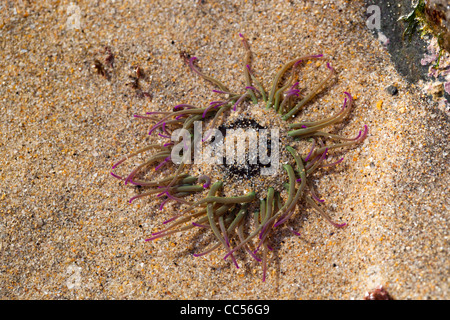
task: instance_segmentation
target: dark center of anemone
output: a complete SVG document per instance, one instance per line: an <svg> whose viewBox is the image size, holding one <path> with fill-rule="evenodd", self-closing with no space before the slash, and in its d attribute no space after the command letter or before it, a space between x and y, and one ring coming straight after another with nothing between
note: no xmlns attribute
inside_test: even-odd
<svg viewBox="0 0 450 320"><path fill-rule="evenodd" d="M234 181L244 179L250 179L259 176L262 168L270 167L270 164L263 164L260 160L261 155L257 155L256 163L251 162L249 150L252 148L258 148L258 145L253 145L251 140L248 136L244 144L244 150L236 148L237 153L245 152L245 159L244 163L237 163L237 159L227 159L226 152L223 158L223 165L222 169L228 180ZM230 124L223 124L217 128L222 133L224 140L227 138L227 132L231 132L228 130L234 130L243 129L245 131L252 128L257 134L256 141L259 141L259 130L268 129L253 119L245 118L240 118ZM270 157L271 153L271 141L269 136L266 143L267 153L267 157ZM242 139L245 137L237 137Z"/></svg>

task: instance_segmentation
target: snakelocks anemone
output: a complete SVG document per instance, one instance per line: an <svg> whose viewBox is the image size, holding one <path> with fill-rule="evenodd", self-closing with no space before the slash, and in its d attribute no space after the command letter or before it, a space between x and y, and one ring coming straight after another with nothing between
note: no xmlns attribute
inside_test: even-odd
<svg viewBox="0 0 450 320"><path fill-rule="evenodd" d="M354 102L351 94L345 91L342 106L333 114L318 121L298 121L299 114L307 105L336 75L336 71L322 54L302 56L287 62L278 72L267 92L251 68L251 53L249 44L243 35L239 34L246 53L243 65L244 84L240 92L234 92L218 80L204 73L198 65L196 57L184 56L184 60L193 73L215 86L214 90L221 98L201 106L186 104L175 105L171 111L158 111L134 116L152 123L148 134L155 134L164 140L160 143L151 144L127 155L113 165L112 175L126 184L139 187L140 193L131 198L130 202L148 196L160 199L160 210L168 209L167 204L171 203L170 211L172 215L159 231L154 232L146 241L151 241L196 228L212 235L216 239L200 252L194 253L196 257L205 255L219 249L225 260L230 259L238 269L243 252L262 264L262 279L265 281L276 232L285 227L298 236L293 219L301 206L308 205L336 228L343 228L346 224L333 221L321 204L324 200L316 195L312 178L316 172L339 164L343 159L327 160L335 155L334 150L353 146L362 142L368 134L367 125L354 137L344 137L323 130L343 121L351 112ZM234 161L228 152L228 142L226 156L220 153L219 143L232 140L229 130L247 134L249 143L233 155L248 155L249 163ZM300 85L299 70L312 61L326 68L327 74L304 93ZM218 155L213 162L198 162L199 155L190 151L207 142ZM134 164L131 172L122 175L115 173L119 166L138 159L145 159L141 164ZM250 155L256 148L259 140L259 165ZM199 127L208 129L204 135L197 133ZM269 162L271 166L269 173L261 174L262 170L268 169ZM268 142L267 135L269 127L273 133ZM256 134L255 139L250 138L249 132ZM183 137L181 144L176 142Z"/></svg>

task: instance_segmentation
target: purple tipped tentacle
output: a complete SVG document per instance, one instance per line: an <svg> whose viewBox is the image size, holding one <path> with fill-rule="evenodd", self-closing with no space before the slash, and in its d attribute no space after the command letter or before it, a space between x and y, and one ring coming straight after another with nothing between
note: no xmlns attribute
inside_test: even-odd
<svg viewBox="0 0 450 320"><path fill-rule="evenodd" d="M178 219L179 216L175 216L163 222L163 224L166 224L171 222L177 219Z"/></svg>
<svg viewBox="0 0 450 320"><path fill-rule="evenodd" d="M358 143L365 139L366 135L367 137L368 129L366 125L364 126L364 130L360 130L357 136L353 138L350 138L338 137L335 139L339 139L347 141L353 141Z"/></svg>
<svg viewBox="0 0 450 320"><path fill-rule="evenodd" d="M134 169L124 180L124 184L127 185L129 181L130 182L131 181L134 176L135 176L136 172Z"/></svg>
<svg viewBox="0 0 450 320"><path fill-rule="evenodd" d="M291 97L292 96L297 96L298 98L300 91L301 90L290 90L286 92L285 99L287 99Z"/></svg>
<svg viewBox="0 0 450 320"><path fill-rule="evenodd" d="M164 132L168 135L171 135L171 133L169 133L166 127L166 124L168 123L164 122L162 127L163 131Z"/></svg>
<svg viewBox="0 0 450 320"><path fill-rule="evenodd" d="M246 68L251 76L254 76L252 72L251 68L247 63Z"/></svg>
<svg viewBox="0 0 450 320"><path fill-rule="evenodd" d="M347 98L345 98L344 101L341 111L341 112L345 110L347 106Z"/></svg>
<svg viewBox="0 0 450 320"><path fill-rule="evenodd" d="M326 147L323 153L318 160L320 162L321 162L325 159L326 159L328 151L328 147L327 149Z"/></svg>
<svg viewBox="0 0 450 320"><path fill-rule="evenodd" d="M194 258L195 257L199 257L206 254L208 253L202 253L196 254L198 253L193 253Z"/></svg>
<svg viewBox="0 0 450 320"><path fill-rule="evenodd" d="M301 234L293 229L294 228L290 227L289 230L297 236L301 236Z"/></svg>
<svg viewBox="0 0 450 320"><path fill-rule="evenodd" d="M188 62L188 64L191 70L201 76L203 76L201 72L196 68L193 62L199 58L196 57L191 57Z"/></svg>
<svg viewBox="0 0 450 320"><path fill-rule="evenodd" d="M153 121L158 120L152 117L141 115L136 114L132 116L136 118L146 119L153 120Z"/></svg>
<svg viewBox="0 0 450 320"><path fill-rule="evenodd" d="M202 140L202 142L204 142L208 140L215 131L212 129L210 129L206 131L206 135ZM213 124L212 127L215 127L213 126L215 122L215 120L214 122L215 118L212 123ZM226 101L224 104L227 103ZM220 113L220 110L219 111ZM216 115L217 117L217 114Z"/></svg>
<svg viewBox="0 0 450 320"><path fill-rule="evenodd" d="M319 54L317 55L313 55L305 57L302 57L304 58L299 60L293 65L296 66L301 63L305 60L314 59L318 59L323 58L323 54Z"/></svg>
<svg viewBox="0 0 450 320"><path fill-rule="evenodd" d="M289 97L294 95L298 96L298 95L300 92L300 90L296 88L298 86L299 82L295 82L286 92L285 90L285 99Z"/></svg>
<svg viewBox="0 0 450 320"><path fill-rule="evenodd" d="M265 239L266 235L264 235L263 238L259 243L256 248L253 252L253 254L256 254L259 250Z"/></svg>
<svg viewBox="0 0 450 320"><path fill-rule="evenodd" d="M236 102L233 107L233 111L236 111L237 106L246 98L249 96L247 94L243 94Z"/></svg>
<svg viewBox="0 0 450 320"><path fill-rule="evenodd" d="M298 80L297 82L296 82L291 86L290 90L295 90L296 88L299 84Z"/></svg>
<svg viewBox="0 0 450 320"><path fill-rule="evenodd" d="M326 158L328 150L328 148L326 148L324 152L320 155L319 155L314 158L308 163L306 164L305 169L308 169L312 167L316 162L320 163L321 162Z"/></svg>
<svg viewBox="0 0 450 320"><path fill-rule="evenodd" d="M193 256L196 257L204 256L204 255L208 254L213 251L217 248L218 248L218 245L215 245L213 246L207 250L203 252L199 253L194 253Z"/></svg>
<svg viewBox="0 0 450 320"><path fill-rule="evenodd" d="M291 217L294 212L294 208L291 209L291 210L285 213L283 217L279 217L281 218L275 223L274 228L277 227L285 222Z"/></svg>
<svg viewBox="0 0 450 320"><path fill-rule="evenodd" d="M262 228L260 232L259 231L259 235L258 237L260 241L262 239L264 234L265 234L266 229L268 228L268 224L266 223ZM256 252L255 250L254 252Z"/></svg>
<svg viewBox="0 0 450 320"><path fill-rule="evenodd" d="M267 267L267 250L264 250L263 257L263 275L262 280L264 283L266 279ZM269 249L268 248L268 245L266 243L265 248Z"/></svg>
<svg viewBox="0 0 450 320"><path fill-rule="evenodd" d="M233 254L231 254L231 258L236 268L239 269L239 266Z"/></svg>
<svg viewBox="0 0 450 320"><path fill-rule="evenodd" d="M203 228L207 228L210 226L204 225L202 225L195 222L192 222L192 226L193 225L197 227Z"/></svg>
<svg viewBox="0 0 450 320"><path fill-rule="evenodd" d="M350 104L351 103L353 102L353 98L349 92L344 92L344 94L346 94L348 96Z"/></svg>
<svg viewBox="0 0 450 320"><path fill-rule="evenodd" d="M199 177L198 178L199 183L200 181L204 181L205 183L203 184L203 188L208 188L210 186L211 182L211 181L210 177L206 175L203 175Z"/></svg>
<svg viewBox="0 0 450 320"><path fill-rule="evenodd" d="M245 246L244 246L246 250L253 258L259 262L263 261L253 252L252 251L246 244Z"/></svg>
<svg viewBox="0 0 450 320"><path fill-rule="evenodd" d="M147 194L142 193L144 194L139 194L134 196L131 198L130 198L128 202L131 203L133 203L131 202L138 198L145 196Z"/></svg>
<svg viewBox="0 0 450 320"><path fill-rule="evenodd" d="M176 197L171 194L170 193L167 189L166 191L165 191L161 194L159 195L165 195L169 198L177 202L185 204L191 204L187 201L186 201L183 199Z"/></svg>
<svg viewBox="0 0 450 320"><path fill-rule="evenodd" d="M166 229L152 234L152 237L144 240L147 241L151 241L160 238L165 237L169 235L173 234L177 232L176 230L169 231L170 227L168 228L166 228Z"/></svg>
<svg viewBox="0 0 450 320"><path fill-rule="evenodd" d="M213 132L213 130L208 130L206 135L202 140L202 142L204 142L208 140L209 139Z"/></svg>
<svg viewBox="0 0 450 320"><path fill-rule="evenodd" d="M167 196L167 195L169 192L167 188L165 190L157 195L157 197ZM158 188L166 188L163 186L158 186Z"/></svg>
<svg viewBox="0 0 450 320"><path fill-rule="evenodd" d="M147 115L151 115L156 114L160 115L162 114L167 115L171 113L172 112L158 111L152 111L150 112L146 112Z"/></svg>
<svg viewBox="0 0 450 320"><path fill-rule="evenodd" d="M352 139L348 139L351 140L357 140L361 137L362 131L360 130L358 135L354 138Z"/></svg>
<svg viewBox="0 0 450 320"><path fill-rule="evenodd" d="M247 89L252 90L258 93L258 94L262 94L261 93L259 90L252 86L248 86L244 88Z"/></svg>
<svg viewBox="0 0 450 320"><path fill-rule="evenodd" d="M211 110L211 109L216 108L225 104L227 102L219 101L214 101L210 103L210 106L209 106L205 109L203 113L202 118L205 118L207 113Z"/></svg>
<svg viewBox="0 0 450 320"><path fill-rule="evenodd" d="M312 192L311 193L311 194L314 200L316 200L316 201L321 203L325 202L325 200L318 197Z"/></svg>
<svg viewBox="0 0 450 320"><path fill-rule="evenodd" d="M310 197L306 197L306 202L310 204L322 217L335 227L340 228L341 228L347 225L347 223L345 223L339 224L333 221L328 215L328 214L323 211Z"/></svg>
<svg viewBox="0 0 450 320"><path fill-rule="evenodd" d="M128 182L129 183L136 186L142 186L142 184L140 183L134 182L133 179L129 179Z"/></svg>
<svg viewBox="0 0 450 320"><path fill-rule="evenodd" d="M334 166L340 163L344 160L343 156L342 158L335 162L329 164L321 165L321 168L324 168Z"/></svg>
<svg viewBox="0 0 450 320"><path fill-rule="evenodd" d="M159 210L161 211L165 205L170 199L168 198L164 200L163 200L161 204L160 205Z"/></svg>
<svg viewBox="0 0 450 320"><path fill-rule="evenodd" d="M180 114L174 118L177 120L178 120L182 118L182 117L189 116L186 114Z"/></svg>
<svg viewBox="0 0 450 320"><path fill-rule="evenodd" d="M166 163L171 159L170 155L169 157L165 158L159 165L155 167L155 171L157 171L159 169Z"/></svg>
<svg viewBox="0 0 450 320"><path fill-rule="evenodd" d="M149 135L151 135L155 130L163 125L164 122L165 124L165 119L164 119L162 120L161 120L152 126L149 131Z"/></svg>
<svg viewBox="0 0 450 320"><path fill-rule="evenodd" d="M127 157L124 158L115 163L112 167L112 169L114 169L119 165L124 162L129 158Z"/></svg>
<svg viewBox="0 0 450 320"><path fill-rule="evenodd" d="M163 230L155 232L151 234L153 236L160 235L166 232L170 229L170 228L170 227Z"/></svg>
<svg viewBox="0 0 450 320"><path fill-rule="evenodd" d="M332 225L333 225L338 228L341 228L346 226L348 224L346 223L339 224L331 221Z"/></svg>
<svg viewBox="0 0 450 320"><path fill-rule="evenodd" d="M316 140L313 140L312 146L310 151L304 161L307 162L311 156L315 148Z"/></svg>
<svg viewBox="0 0 450 320"><path fill-rule="evenodd" d="M260 233L259 237L260 241L257 247L254 251L255 255L257 252L268 236L270 232L269 231L268 229L264 234ZM266 228L264 229L267 229L268 225L267 223L264 227ZM274 224L273 226L270 227L275 228Z"/></svg>
<svg viewBox="0 0 450 320"><path fill-rule="evenodd" d="M360 141L364 140L367 136L368 132L368 126L366 125L364 125L364 131L360 138L359 137L359 141Z"/></svg>
<svg viewBox="0 0 450 320"><path fill-rule="evenodd" d="M248 43L245 37L240 33L239 32L239 36L242 40L244 47L246 50L250 50L250 48Z"/></svg>
<svg viewBox="0 0 450 320"><path fill-rule="evenodd" d="M279 226L285 222L285 219L286 217L282 218L280 218L280 220L275 223L273 227L274 228L278 227Z"/></svg>
<svg viewBox="0 0 450 320"><path fill-rule="evenodd" d="M173 110L182 109L195 109L196 107L192 105L186 104L180 104L175 106L174 105Z"/></svg>
<svg viewBox="0 0 450 320"><path fill-rule="evenodd" d="M159 135L160 137L170 139L171 137L172 136L165 135L161 133L158 133L158 137Z"/></svg>
<svg viewBox="0 0 450 320"><path fill-rule="evenodd" d="M227 92L219 90L214 89L211 91L216 93L223 94L229 94L229 92Z"/></svg>
<svg viewBox="0 0 450 320"><path fill-rule="evenodd" d="M326 65L328 69L333 70L331 71L335 72L335 69L333 68L329 62L327 62L327 65Z"/></svg>
<svg viewBox="0 0 450 320"><path fill-rule="evenodd" d="M220 229L222 233L224 242L225 242L227 248L229 249L228 252L230 252L231 247L230 245L228 236L227 231L224 224L223 217L222 217L220 218L219 219L219 223ZM239 269L239 265L238 265L236 260L233 254L231 254L231 258L235 266Z"/></svg>
<svg viewBox="0 0 450 320"><path fill-rule="evenodd" d="M112 172L111 171L111 175L116 178L120 180L124 180L126 179L122 177Z"/></svg>

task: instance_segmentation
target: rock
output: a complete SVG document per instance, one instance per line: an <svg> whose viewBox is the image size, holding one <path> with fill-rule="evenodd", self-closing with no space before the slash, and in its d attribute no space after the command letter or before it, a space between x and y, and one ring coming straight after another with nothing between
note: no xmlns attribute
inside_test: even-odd
<svg viewBox="0 0 450 320"><path fill-rule="evenodd" d="M381 13L380 18L380 25L381 29L377 31L376 37L380 31L389 39L389 43L386 47L397 70L409 83L416 83L420 80L427 80L428 67L420 64L421 60L426 52L426 44L418 32L413 34L411 38L404 36L404 32L407 25L403 20L399 20L400 16L408 15L413 9L411 5L411 0L365 0L367 6L372 5L377 5L380 9Z"/></svg>
<svg viewBox="0 0 450 320"><path fill-rule="evenodd" d="M391 85L387 87L386 90L390 95L394 96L398 94L398 90L396 86L392 85Z"/></svg>
<svg viewBox="0 0 450 320"><path fill-rule="evenodd" d="M44 224L44 223L43 219L42 219L38 217L38 218L35 219L36 227L37 228L39 228L43 226Z"/></svg>
<svg viewBox="0 0 450 320"><path fill-rule="evenodd" d="M426 0L425 3L424 15L429 27L430 27L434 34L439 36L439 42L442 47L448 52L450 52L450 14L449 5L447 0Z"/></svg>
<svg viewBox="0 0 450 320"><path fill-rule="evenodd" d="M444 84L440 82L433 82L435 83L431 83L428 87L428 93L432 95L433 97L433 99L437 99L443 96L444 92Z"/></svg>

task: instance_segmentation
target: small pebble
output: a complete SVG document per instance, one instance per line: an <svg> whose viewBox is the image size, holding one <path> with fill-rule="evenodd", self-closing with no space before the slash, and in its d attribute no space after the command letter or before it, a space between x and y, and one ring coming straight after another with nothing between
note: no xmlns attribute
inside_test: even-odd
<svg viewBox="0 0 450 320"><path fill-rule="evenodd" d="M382 285L380 285L375 288L365 293L364 300L393 300L393 299Z"/></svg>
<svg viewBox="0 0 450 320"><path fill-rule="evenodd" d="M386 90L390 95L394 96L398 94L398 90L396 86L392 85L391 85L387 87Z"/></svg>
<svg viewBox="0 0 450 320"><path fill-rule="evenodd" d="M379 100L376 105L376 107L379 111L380 110L382 109L383 101L381 100Z"/></svg>
<svg viewBox="0 0 450 320"><path fill-rule="evenodd" d="M39 228L43 226L44 222L41 218L36 218L36 227Z"/></svg>

